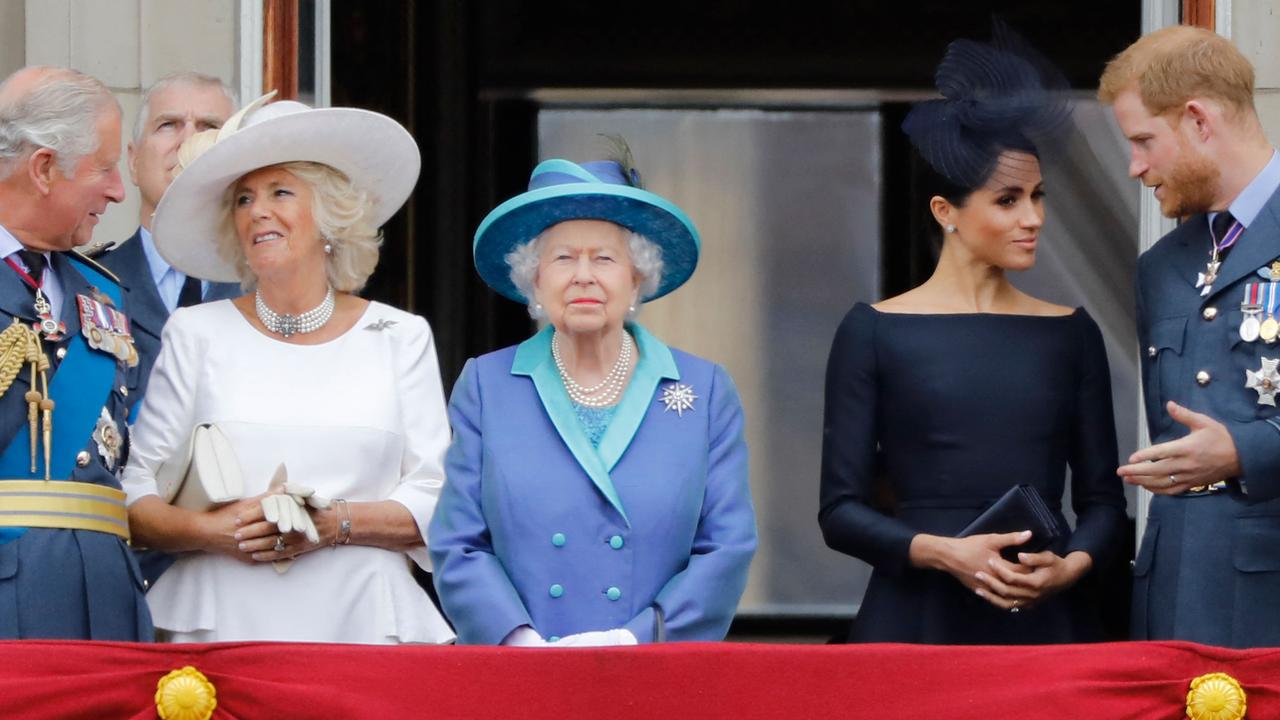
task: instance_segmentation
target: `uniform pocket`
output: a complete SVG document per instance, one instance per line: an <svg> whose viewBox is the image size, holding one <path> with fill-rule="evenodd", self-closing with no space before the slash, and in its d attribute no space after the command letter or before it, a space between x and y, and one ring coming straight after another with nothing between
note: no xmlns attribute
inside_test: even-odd
<svg viewBox="0 0 1280 720"><path fill-rule="evenodd" d="M1242 573L1263 573L1280 571L1280 552L1276 552L1280 545L1280 516L1254 516L1237 518L1235 525L1232 554L1234 567Z"/></svg>
<svg viewBox="0 0 1280 720"><path fill-rule="evenodd" d="M1274 621L1276 600L1280 595L1280 553L1276 552L1280 544L1280 516L1237 517L1234 522L1232 560L1235 570L1235 590L1231 618L1232 635L1231 644L1236 647L1255 646L1272 646L1280 644L1280 626Z"/></svg>
<svg viewBox="0 0 1280 720"><path fill-rule="evenodd" d="M1183 352L1186 332L1187 318L1183 316L1158 320L1150 327L1147 372L1144 397L1152 436L1169 427L1172 422L1164 407L1164 401L1171 397L1183 372Z"/></svg>
<svg viewBox="0 0 1280 720"><path fill-rule="evenodd" d="M19 560L18 546L23 538L19 538L13 541L0 545L0 638L17 638L20 634L17 595Z"/></svg>
<svg viewBox="0 0 1280 720"><path fill-rule="evenodd" d="M1159 522L1148 519L1139 550L1135 559L1133 573L1135 577L1146 577L1149 573L1153 564L1153 558L1159 531Z"/></svg>

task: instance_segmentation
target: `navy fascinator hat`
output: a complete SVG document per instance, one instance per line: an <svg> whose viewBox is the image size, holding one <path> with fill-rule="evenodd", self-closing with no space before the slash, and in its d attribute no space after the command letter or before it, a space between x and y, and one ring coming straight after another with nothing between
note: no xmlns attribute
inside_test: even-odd
<svg viewBox="0 0 1280 720"><path fill-rule="evenodd" d="M980 187L990 178L1002 153L1010 149L1035 153L1035 144L1064 128L1071 115L1065 76L1003 23L995 21L991 44L959 39L950 44L934 76L941 98L915 104L901 126L926 163L949 181L968 190Z"/></svg>

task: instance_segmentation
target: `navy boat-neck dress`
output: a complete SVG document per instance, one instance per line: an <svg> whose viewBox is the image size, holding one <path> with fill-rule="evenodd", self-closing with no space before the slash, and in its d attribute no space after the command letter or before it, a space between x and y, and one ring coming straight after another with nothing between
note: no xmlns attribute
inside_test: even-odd
<svg viewBox="0 0 1280 720"><path fill-rule="evenodd" d="M1063 317L988 314L922 315L883 313L861 302L846 315L834 339L827 371L819 522L828 546L871 564L874 572L850 634L850 641L949 644L1000 644L1076 642L1098 639L1097 615L1077 586L1017 614L994 607L945 572L911 567L908 556L910 542L918 532L953 537L1012 485L1033 485L1060 518L1068 467L1076 526L1054 549L1061 556L1080 549L1092 555L1094 575L1119 543L1125 520L1125 498L1115 471L1118 459L1107 360L1100 330L1083 308Z"/></svg>

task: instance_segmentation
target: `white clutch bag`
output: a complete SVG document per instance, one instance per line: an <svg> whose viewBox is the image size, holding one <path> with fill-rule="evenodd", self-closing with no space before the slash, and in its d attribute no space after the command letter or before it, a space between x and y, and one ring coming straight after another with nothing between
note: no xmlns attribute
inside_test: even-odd
<svg viewBox="0 0 1280 720"><path fill-rule="evenodd" d="M171 504L193 511L203 512L217 505L236 500L243 496L244 486L240 465L230 441L215 423L204 423L196 426L185 444L159 468L156 478L161 497Z"/></svg>

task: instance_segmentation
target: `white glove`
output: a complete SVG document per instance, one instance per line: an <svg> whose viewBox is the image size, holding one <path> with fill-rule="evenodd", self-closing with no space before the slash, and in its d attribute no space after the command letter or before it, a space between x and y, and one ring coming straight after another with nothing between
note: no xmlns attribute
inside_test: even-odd
<svg viewBox="0 0 1280 720"><path fill-rule="evenodd" d="M277 468L269 484L269 489L282 488L284 495L269 495L262 500L262 508L265 519L269 522L276 523L281 533L298 532L304 534L313 545L319 542L319 533L306 508L325 509L331 505L330 500L316 495L314 489L304 485L288 482L286 465L282 462Z"/></svg>
<svg viewBox="0 0 1280 720"><path fill-rule="evenodd" d="M637 645L638 641L632 632L623 628L618 628L604 631L592 631L575 634L564 637L549 644L554 647L592 647Z"/></svg>
<svg viewBox="0 0 1280 720"><path fill-rule="evenodd" d="M331 503L330 499L316 495L314 489L307 486L296 483L286 482L283 486L285 493L292 496L301 501L305 501L305 504L315 509L326 509L330 507Z"/></svg>
<svg viewBox="0 0 1280 720"><path fill-rule="evenodd" d="M515 647L546 647L549 645L545 639L532 628L527 625L522 625L511 631L500 643L502 646Z"/></svg>
<svg viewBox="0 0 1280 720"><path fill-rule="evenodd" d="M286 494L273 494L262 498L261 503L264 516L267 521L276 524L281 534L287 534L293 532L301 533L313 544L319 543L319 533L310 515L305 508L304 501L292 495Z"/></svg>

